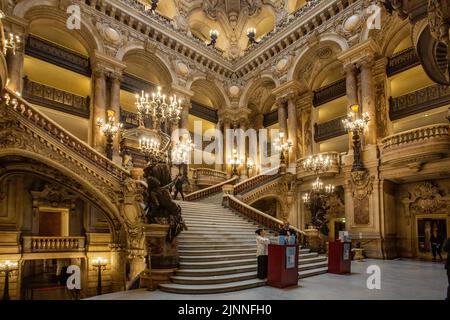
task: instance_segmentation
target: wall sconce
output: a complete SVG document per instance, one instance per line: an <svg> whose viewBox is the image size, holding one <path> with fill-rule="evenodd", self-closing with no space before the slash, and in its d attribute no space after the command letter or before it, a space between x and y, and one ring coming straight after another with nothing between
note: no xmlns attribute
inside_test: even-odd
<svg viewBox="0 0 450 320"><path fill-rule="evenodd" d="M19 36L12 34L14 33L9 33L9 37L4 39L4 43L3 54L6 55L7 51L7 49L11 49L14 56L15 54L17 49L19 49L21 41Z"/></svg>
<svg viewBox="0 0 450 320"><path fill-rule="evenodd" d="M102 118L97 118L97 125L106 137L107 139L105 148L105 152L108 159L112 160L113 154L113 140L116 135L122 127L122 123L116 123L115 120L115 112L111 110L107 110L108 118L107 122Z"/></svg>
<svg viewBox="0 0 450 320"><path fill-rule="evenodd" d="M215 47L219 34L219 33L216 29L212 29L211 31L210 29L210 43L207 45L210 46Z"/></svg>

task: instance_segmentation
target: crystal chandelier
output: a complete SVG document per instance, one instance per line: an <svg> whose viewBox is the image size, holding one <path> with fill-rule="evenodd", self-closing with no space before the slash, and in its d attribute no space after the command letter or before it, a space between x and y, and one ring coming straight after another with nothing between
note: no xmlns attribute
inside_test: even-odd
<svg viewBox="0 0 450 320"><path fill-rule="evenodd" d="M189 159L188 158L190 154L190 152L194 149L195 145L196 144L192 143L191 139L188 134L184 138L184 139L180 137L180 139L176 144L172 152L172 162L177 165L187 164Z"/></svg>
<svg viewBox="0 0 450 320"><path fill-rule="evenodd" d="M316 173L316 174L322 171L327 171L329 168L331 164L331 160L329 156L318 155L316 156L311 156L307 158L307 159L303 161L303 166L306 172L307 171L311 171Z"/></svg>
<svg viewBox="0 0 450 320"><path fill-rule="evenodd" d="M151 116L154 122L153 128L157 128L157 123L168 121L175 123L179 121L182 107L181 106L181 100L177 99L176 95L170 96L167 100L167 96L161 92L161 87L157 87L157 91L152 93L151 97L146 93L142 91L140 96L136 94L136 100L135 104L137 108L139 116L139 126L142 127L144 126L144 116Z"/></svg>
<svg viewBox="0 0 450 320"><path fill-rule="evenodd" d="M302 198L305 205L309 206L309 208L314 201L319 201L323 198L327 197L334 193L335 189L335 185L329 184L324 187L324 185L322 181L321 181L319 177L318 176L312 184L312 190L309 192L304 194Z"/></svg>

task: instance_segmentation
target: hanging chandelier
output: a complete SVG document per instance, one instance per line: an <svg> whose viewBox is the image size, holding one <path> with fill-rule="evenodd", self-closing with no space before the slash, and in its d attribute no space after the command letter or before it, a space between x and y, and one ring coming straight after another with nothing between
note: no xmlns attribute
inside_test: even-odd
<svg viewBox="0 0 450 320"><path fill-rule="evenodd" d="M313 202L316 202L323 198L327 197L334 193L335 189L335 187L333 184L329 184L325 186L318 176L312 184L312 190L309 192L304 194L302 198L305 205L309 207L311 206Z"/></svg>
<svg viewBox="0 0 450 320"><path fill-rule="evenodd" d="M317 174L317 173L325 171L327 171L331 165L331 160L329 156L318 155L316 156L311 156L304 160L303 162L303 166L306 172L307 171L311 171Z"/></svg>
<svg viewBox="0 0 450 320"><path fill-rule="evenodd" d="M142 91L140 97L137 93L135 104L137 108L139 116L139 126L142 127L144 126L144 120L145 116L151 116L154 122L153 126L156 130L157 126L156 123L161 123L167 121L175 123L179 121L182 108L181 105L181 100L177 99L176 95L170 96L167 100L167 96L161 92L161 87L157 87L157 91L152 93L150 98L149 94Z"/></svg>
<svg viewBox="0 0 450 320"><path fill-rule="evenodd" d="M184 138L180 136L180 139L176 144L173 149L172 154L172 162L177 165L187 164L189 160L189 156L191 151L194 149L195 145L187 134Z"/></svg>
<svg viewBox="0 0 450 320"><path fill-rule="evenodd" d="M160 144L157 140L144 137L139 140L139 146L140 150L144 153L146 161L152 161L150 160L157 161L161 156L160 148Z"/></svg>

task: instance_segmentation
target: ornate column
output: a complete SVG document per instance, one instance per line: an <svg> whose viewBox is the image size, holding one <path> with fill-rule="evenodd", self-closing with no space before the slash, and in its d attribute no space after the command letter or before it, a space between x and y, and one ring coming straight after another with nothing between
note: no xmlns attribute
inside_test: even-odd
<svg viewBox="0 0 450 320"><path fill-rule="evenodd" d="M368 129L365 133L365 140L366 144L371 145L376 145L377 141L377 117L376 110L374 93L373 76L372 69L374 65L374 57L373 53L369 53L359 61L361 72L361 85L362 107L362 112L366 112L369 114L370 120L368 125Z"/></svg>
<svg viewBox="0 0 450 320"><path fill-rule="evenodd" d="M240 118L239 121L239 129L241 129L244 134L244 155L239 155L243 158L243 163L239 166L240 174L240 180L243 181L247 179L248 178L247 171L248 151L248 143L246 138L245 137L245 132L247 131L248 123L248 119L244 118Z"/></svg>
<svg viewBox="0 0 450 320"><path fill-rule="evenodd" d="M226 171L225 166L226 161L225 160L224 143L224 139L217 139L216 142L217 143L215 153L215 159L216 163L215 164L215 170L222 171ZM219 120L216 125L216 128L217 132L221 132L223 133L221 120ZM222 159L219 159L218 156L221 152L222 156ZM222 160L222 163L220 163L220 160ZM222 137L224 138L223 134Z"/></svg>
<svg viewBox="0 0 450 320"><path fill-rule="evenodd" d="M122 73L118 72L112 73L112 71L109 75L110 82L109 109L114 111L115 117L117 122L120 122L120 89L122 78ZM121 138L117 137L114 142L113 147L113 161L120 164L123 161L119 154L119 149L120 139Z"/></svg>
<svg viewBox="0 0 450 320"><path fill-rule="evenodd" d="M223 126L223 134L224 140L223 138L224 143L223 147L224 163L225 170L228 178L231 178L232 174L232 169L230 164L229 163L229 157L231 157L232 153L233 139L233 135L228 136L227 131L228 133L231 128L231 123L229 119L224 119L222 120Z"/></svg>
<svg viewBox="0 0 450 320"><path fill-rule="evenodd" d="M357 70L356 65L352 63L347 63L349 64L344 65L344 69L346 80L346 90L347 102L348 110L350 110L350 107L356 104L358 104L358 96L357 75Z"/></svg>
<svg viewBox="0 0 450 320"><path fill-rule="evenodd" d="M97 119L106 117L106 71L102 66L98 65L94 66L93 73L94 97L93 102L92 125L92 146L98 151L102 153L104 150L105 138L103 134L97 126Z"/></svg>
<svg viewBox="0 0 450 320"><path fill-rule="evenodd" d="M287 114L286 105L285 107L286 100L283 98L279 98L281 99L277 99L278 111L278 115L279 129L280 133L284 133L286 137L287 133Z"/></svg>
<svg viewBox="0 0 450 320"><path fill-rule="evenodd" d="M375 91L375 104L377 120L376 119L377 127L377 138L381 139L392 134L393 134L393 127L391 122L389 118L389 109L388 111L390 91L389 93L388 78L386 73L386 69L388 62L388 58L384 57L375 62L373 74L374 87Z"/></svg>
<svg viewBox="0 0 450 320"><path fill-rule="evenodd" d="M287 96L288 102L288 139L292 142L292 146L289 152L289 163L291 167L295 167L296 162L297 158L298 148L298 141L297 137L298 131L298 124L297 113L296 100L297 96L295 93L291 93Z"/></svg>
<svg viewBox="0 0 450 320"><path fill-rule="evenodd" d="M300 112L299 121L299 128L301 131L301 135L300 133L301 140L299 144L301 144L302 148L299 152L301 157L305 157L313 154L313 144L314 144L312 116L313 100L314 96L312 92L305 92L300 96L298 104Z"/></svg>
<svg viewBox="0 0 450 320"><path fill-rule="evenodd" d="M182 129L188 129L188 124L189 110L192 106L191 101L191 97L192 97L194 93L190 90L184 87L174 84L172 84L172 93L176 95L178 99L181 99L182 103L182 110L180 116L179 128Z"/></svg>

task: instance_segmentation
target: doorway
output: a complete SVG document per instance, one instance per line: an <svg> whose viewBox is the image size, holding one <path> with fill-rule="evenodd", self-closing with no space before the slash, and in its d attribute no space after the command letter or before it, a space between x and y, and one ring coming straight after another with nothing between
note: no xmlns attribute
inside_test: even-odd
<svg viewBox="0 0 450 320"><path fill-rule="evenodd" d="M442 247L445 242L448 238L448 218L444 215L442 216L436 215L431 217L421 216L417 217L416 222L416 250L418 258L428 260L432 260L433 258L431 240L434 231L436 231L437 237L440 243L440 250L442 251ZM443 259L446 252L442 252Z"/></svg>
<svg viewBox="0 0 450 320"><path fill-rule="evenodd" d="M55 208L39 207L39 236L58 237L65 237L69 236L69 210L62 208Z"/></svg>

